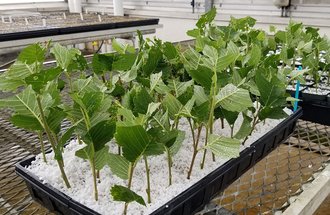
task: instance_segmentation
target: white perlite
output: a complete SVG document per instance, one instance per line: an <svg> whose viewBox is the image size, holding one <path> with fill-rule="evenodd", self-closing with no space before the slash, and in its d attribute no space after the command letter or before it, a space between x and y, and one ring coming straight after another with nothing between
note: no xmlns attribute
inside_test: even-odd
<svg viewBox="0 0 330 215"><path fill-rule="evenodd" d="M59 169L53 158L53 153L47 154L48 164L44 163L40 153L27 169L39 177L45 183L47 183L84 205L102 214L112 214L116 215L122 213L124 206L123 202L114 202L110 194L110 188L116 184L126 186L127 182L117 177L112 174L109 167L102 169L100 173L100 182L98 183L99 199L97 202L94 200L92 175L90 169L89 163L75 156L75 151L85 146L79 144L74 139L65 149L63 154L66 172L72 187L73 188L67 189L62 180ZM190 132L189 125L182 120L178 128L186 132L186 138L180 150L173 158L172 177L173 184L168 187L168 172L166 155L162 155L148 158L150 166L151 190L152 203L145 207L135 203L131 203L128 208L128 214L149 214L166 203L171 199L191 186L199 180L229 160L228 158L216 158L216 162L212 162L211 153L207 153L206 165L202 171L199 166L203 154L201 151L197 156L192 175L190 181L186 178L192 155L192 137ZM143 197L146 202L147 196L145 191L147 186L145 172L145 167L143 162L138 162L134 173L132 190ZM283 120L267 120L258 124L252 135L241 149L242 150L247 147L273 128ZM215 123L215 134L220 134L224 136L230 136L230 129L226 123L225 129L220 129L219 120ZM238 130L243 119L240 115L235 126L235 131ZM109 143L114 153L116 148L113 143ZM204 134L200 141L200 147L204 142ZM286 109L286 112L290 114L290 110Z"/></svg>
<svg viewBox="0 0 330 215"><path fill-rule="evenodd" d="M308 88L304 90L303 89L303 93L318 95L326 95L330 93L330 90L318 88Z"/></svg>

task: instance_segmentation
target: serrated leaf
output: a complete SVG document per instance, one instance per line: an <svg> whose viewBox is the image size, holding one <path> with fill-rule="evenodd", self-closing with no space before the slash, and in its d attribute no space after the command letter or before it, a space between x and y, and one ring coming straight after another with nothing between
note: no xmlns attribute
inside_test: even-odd
<svg viewBox="0 0 330 215"><path fill-rule="evenodd" d="M239 113L237 112L235 112L229 111L225 109L221 109L220 111L223 116L223 118L225 118L229 125L234 125L238 117Z"/></svg>
<svg viewBox="0 0 330 215"><path fill-rule="evenodd" d="M228 53L228 54L221 56L219 58L217 62L217 71L220 72L224 70L225 69L236 60L238 56L237 55L232 53Z"/></svg>
<svg viewBox="0 0 330 215"><path fill-rule="evenodd" d="M264 77L262 73L263 73L262 70L261 70L257 72L256 77L256 84L260 93L260 101L263 106L283 106L283 99L285 104L285 86L283 82L279 80L276 76L272 77L271 82L270 82Z"/></svg>
<svg viewBox="0 0 330 215"><path fill-rule="evenodd" d="M108 153L107 164L110 168L112 173L120 178L124 180L126 180L128 179L129 171L129 161L127 160L122 156L116 154Z"/></svg>
<svg viewBox="0 0 330 215"><path fill-rule="evenodd" d="M201 54L194 50L193 48L189 47L182 55L182 59L184 63L185 68L189 71L190 70L197 70L201 62L201 58L202 58Z"/></svg>
<svg viewBox="0 0 330 215"><path fill-rule="evenodd" d="M92 68L94 73L97 74L102 74L107 71L111 71L112 70L112 66L114 59L114 55L112 54L95 54L93 55L92 64Z"/></svg>
<svg viewBox="0 0 330 215"><path fill-rule="evenodd" d="M46 49L43 48L37 43L28 46L22 50L17 58L17 60L23 62L27 64L32 64L38 62L40 63L44 61L45 57Z"/></svg>
<svg viewBox="0 0 330 215"><path fill-rule="evenodd" d="M149 104L154 101L148 92L144 87L138 87L137 89L136 87L134 98L133 96L134 112L135 112L143 114L146 114L148 109Z"/></svg>
<svg viewBox="0 0 330 215"><path fill-rule="evenodd" d="M109 148L110 147L106 146L104 147L100 150L96 152L95 151L94 161L96 170L100 170L103 169L104 166L108 164L109 158Z"/></svg>
<svg viewBox="0 0 330 215"><path fill-rule="evenodd" d="M65 147L63 146L67 143L68 139L69 141L75 131L76 127L77 126L72 126L64 132L59 140L59 145L63 147Z"/></svg>
<svg viewBox="0 0 330 215"><path fill-rule="evenodd" d="M114 121L110 120L105 120L100 122L91 128L88 132L85 137L81 138L85 141L88 140L93 144L95 152L96 152L102 149L106 143L110 141L113 137L116 130L116 125Z"/></svg>
<svg viewBox="0 0 330 215"><path fill-rule="evenodd" d="M58 78L62 71L61 70L59 67L55 67L57 68L52 68L45 70L40 71L42 72L36 73L35 73L25 78L25 80L26 84L31 85L33 90L37 92L37 93L41 93L41 90L46 86L48 82L52 81Z"/></svg>
<svg viewBox="0 0 330 215"><path fill-rule="evenodd" d="M169 42L165 42L163 45L163 50L164 54L168 60L171 60L177 58L179 54L177 50L173 44Z"/></svg>
<svg viewBox="0 0 330 215"><path fill-rule="evenodd" d="M178 152L181 147L183 142L185 138L185 132L183 131L178 130L178 133L174 143L169 147L171 155L173 156L174 155Z"/></svg>
<svg viewBox="0 0 330 215"><path fill-rule="evenodd" d="M61 128L61 124L64 119L67 115L63 110L57 107L53 107L55 108L50 108L50 111L46 119L48 125L51 131L55 133L53 134L58 134L60 132Z"/></svg>
<svg viewBox="0 0 330 215"><path fill-rule="evenodd" d="M225 157L234 158L239 156L240 141L236 139L220 136L215 135L211 134L209 137L209 139L208 144L204 147L210 149L215 155Z"/></svg>
<svg viewBox="0 0 330 215"><path fill-rule="evenodd" d="M143 127L142 125L129 125L127 126L118 122L117 121L117 125L115 137L117 142L121 147L122 145L123 152L123 156L129 161L133 163L136 161L144 154L150 143L151 142L146 131Z"/></svg>
<svg viewBox="0 0 330 215"><path fill-rule="evenodd" d="M73 48L69 49L57 43L52 47L50 52L55 56L57 64L64 70L67 69L77 54L78 55L82 53L77 49L75 49Z"/></svg>
<svg viewBox="0 0 330 215"><path fill-rule="evenodd" d="M248 62L248 64L252 66L256 66L260 61L261 57L261 50L259 46L255 45L253 45L251 50L249 54L250 54L250 58Z"/></svg>
<svg viewBox="0 0 330 215"><path fill-rule="evenodd" d="M178 97L184 94L187 90L187 89L193 85L193 81L181 82L175 80L171 80L168 85L170 89L174 91L176 97Z"/></svg>
<svg viewBox="0 0 330 215"><path fill-rule="evenodd" d="M117 55L113 62L112 66L112 70L121 71L127 71L131 69L133 67L136 60L136 54L120 54L122 55Z"/></svg>
<svg viewBox="0 0 330 215"><path fill-rule="evenodd" d="M282 107L265 107L259 112L259 116L258 114L260 120L263 120L267 118L274 119L282 119L287 117L287 113L284 111Z"/></svg>
<svg viewBox="0 0 330 215"><path fill-rule="evenodd" d="M143 72L146 76L150 76L153 72L154 73L157 68L159 62L162 58L162 54L161 50L156 47L153 47L149 50L148 57L146 60L146 62L142 67Z"/></svg>
<svg viewBox="0 0 330 215"><path fill-rule="evenodd" d="M117 201L122 201L126 203L134 202L135 201L140 204L142 205L146 205L142 197L137 194L131 190L123 186L117 185L116 185L111 188L111 195L112 195L114 200Z"/></svg>
<svg viewBox="0 0 330 215"><path fill-rule="evenodd" d="M26 88L20 93L16 95L15 96L0 100L0 107L7 107L11 108L18 114L30 116L32 116L39 120L41 125L42 124L39 116L40 115L40 111L37 104L37 99L36 95L32 89L31 86L29 86ZM54 102L49 94L46 94L41 97L41 103L44 111L47 112L47 110L53 103Z"/></svg>
<svg viewBox="0 0 330 215"><path fill-rule="evenodd" d="M201 66L197 68L199 69L193 70L188 70L189 75L191 76L194 81L195 81L207 90L208 90L211 88L212 80L213 73L212 72L209 68Z"/></svg>
<svg viewBox="0 0 330 215"><path fill-rule="evenodd" d="M32 131L43 131L43 128L39 121L34 117L32 116L16 114L10 118L10 120L15 126L26 129Z"/></svg>
<svg viewBox="0 0 330 215"><path fill-rule="evenodd" d="M156 110L160 107L161 103L156 103L153 102L149 103L146 115L149 117L151 117L156 111Z"/></svg>
<svg viewBox="0 0 330 215"><path fill-rule="evenodd" d="M239 88L231 84L227 84L226 86L221 89L219 93L216 97L216 103L226 110L240 112L245 110L248 108L253 106L250 96L249 91L245 90L246 89Z"/></svg>
<svg viewBox="0 0 330 215"><path fill-rule="evenodd" d="M85 147L80 149L75 152L75 156L76 156L85 160L92 160L94 158L95 154L94 148L93 148L92 144L86 146Z"/></svg>
<svg viewBox="0 0 330 215"><path fill-rule="evenodd" d="M194 85L194 97L196 98L196 102L197 106L198 106L206 102L207 100L208 102L208 96L206 95L203 87L196 85Z"/></svg>
<svg viewBox="0 0 330 215"><path fill-rule="evenodd" d="M252 119L244 114L243 115L243 121L240 128L234 136L234 138L239 139L243 139L249 135L250 135L251 131L252 131L252 127L251 125Z"/></svg>
<svg viewBox="0 0 330 215"><path fill-rule="evenodd" d="M162 103L165 109L168 110L169 115L173 120L178 112L179 113L183 106L177 98L172 95L173 94L168 93L163 100Z"/></svg>

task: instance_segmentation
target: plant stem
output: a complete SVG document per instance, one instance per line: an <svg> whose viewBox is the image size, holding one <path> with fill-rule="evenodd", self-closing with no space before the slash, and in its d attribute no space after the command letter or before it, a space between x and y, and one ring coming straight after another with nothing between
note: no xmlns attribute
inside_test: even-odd
<svg viewBox="0 0 330 215"><path fill-rule="evenodd" d="M170 152L170 150L166 148L167 155L168 165L168 177L169 187L172 183L172 173L171 169L172 165L172 160Z"/></svg>
<svg viewBox="0 0 330 215"><path fill-rule="evenodd" d="M44 145L42 133L40 130L38 133L38 136L40 141L41 149L43 157L44 162L47 163L47 158L46 160Z"/></svg>
<svg viewBox="0 0 330 215"><path fill-rule="evenodd" d="M202 128L202 126L200 126L198 127L197 136L195 142L194 141L193 155L192 159L188 173L187 179L190 179L190 177L192 173L193 168L196 156L197 156L198 151L197 147L198 149L198 145L199 141Z"/></svg>
<svg viewBox="0 0 330 215"><path fill-rule="evenodd" d="M212 134L213 132L214 115L214 111L216 103L215 98L216 94L217 82L217 76L216 71L215 69L214 74L212 80L212 84L210 94L211 102L210 100L209 114L208 123L206 127L206 133L205 142L205 146L207 146L209 134ZM203 157L201 164L201 169L205 168L204 167L207 150L205 147ZM215 157L213 153L212 152L212 157L213 161L215 161Z"/></svg>
<svg viewBox="0 0 330 215"><path fill-rule="evenodd" d="M132 182L133 176L135 165L135 163L130 163L129 170L129 174L128 187L127 185L128 189L131 189ZM127 215L127 213L128 203L125 203L123 214L123 215Z"/></svg>
<svg viewBox="0 0 330 215"><path fill-rule="evenodd" d="M230 125L231 133L231 138L233 138L234 129L234 125Z"/></svg>
<svg viewBox="0 0 330 215"><path fill-rule="evenodd" d="M37 102L43 124L43 126L44 128L50 143L54 152L56 151L56 144L51 134L51 132L46 120L42 107L41 102L40 96L38 94L37 96ZM68 189L69 188L71 187L66 175L66 174L64 170L64 165L63 160L57 160L61 173L63 179ZM58 150L59 152L57 153L63 153L59 150Z"/></svg>
<svg viewBox="0 0 330 215"><path fill-rule="evenodd" d="M95 165L95 161L93 157L90 161L91 168L93 177L94 193L94 197L97 202L98 200L98 195L97 180Z"/></svg>
<svg viewBox="0 0 330 215"><path fill-rule="evenodd" d="M147 188L146 190L148 198L148 203L151 203L151 196L150 191L151 193L150 184L150 169L148 165L147 157L145 156L143 156L145 164L146 171L147 183Z"/></svg>

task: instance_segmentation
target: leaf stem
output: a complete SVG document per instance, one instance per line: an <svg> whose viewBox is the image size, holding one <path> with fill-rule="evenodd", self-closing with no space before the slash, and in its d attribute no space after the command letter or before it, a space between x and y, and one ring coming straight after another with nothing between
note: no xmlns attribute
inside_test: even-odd
<svg viewBox="0 0 330 215"><path fill-rule="evenodd" d="M95 160L93 157L90 161L91 168L93 177L94 193L94 197L97 202L98 200L98 195L97 180L97 176L95 166Z"/></svg>
<svg viewBox="0 0 330 215"><path fill-rule="evenodd" d="M146 190L148 198L148 203L151 203L151 196L150 191L151 193L150 184L150 169L148 165L147 157L145 156L143 156L143 157L145 164L146 171L147 183L147 188Z"/></svg>
<svg viewBox="0 0 330 215"><path fill-rule="evenodd" d="M40 131L39 130L38 135L40 142L41 149L43 157L44 162L47 163L47 161L45 153L44 144L43 140L42 131Z"/></svg>
<svg viewBox="0 0 330 215"><path fill-rule="evenodd" d="M38 109L39 107L41 117L43 124L43 126L44 128L50 143L54 152L56 153L56 143L55 142L51 134L51 132L46 120L45 115L43 111L43 110L40 97L38 94L36 98L37 99ZM61 173L63 179L68 189L69 188L71 187L66 175L66 174L64 170L64 165L63 160L58 160L56 159L58 163ZM62 154L61 150L57 150L58 151L57 153L61 153Z"/></svg>
<svg viewBox="0 0 330 215"><path fill-rule="evenodd" d="M193 154L190 166L188 173L187 179L190 179L192 172L196 156L197 156L198 150L198 145L199 141L202 128L202 126L200 126L198 127L197 136L193 146L193 148L194 146L193 151L194 149ZM194 137L194 134L193 135Z"/></svg>
<svg viewBox="0 0 330 215"><path fill-rule="evenodd" d="M131 162L129 166L129 174L128 187L127 185L128 189L131 189L132 182L135 165L135 161L134 163ZM125 203L123 214L123 215L127 215L128 203Z"/></svg>
<svg viewBox="0 0 330 215"><path fill-rule="evenodd" d="M168 178L169 186L172 185L172 169L171 171L172 164L172 160L170 152L170 150L166 148L167 155L168 165Z"/></svg>
<svg viewBox="0 0 330 215"><path fill-rule="evenodd" d="M210 92L210 96L211 102L210 100L209 114L208 123L206 127L206 133L205 142L205 146L207 145L209 134L212 134L213 132L214 115L214 111L216 103L215 99L216 95L217 82L217 78L216 69L212 78L212 84ZM205 147L203 157L203 158L200 166L202 170L204 167L207 150ZM212 157L213 161L215 161L215 157L213 153L212 152Z"/></svg>

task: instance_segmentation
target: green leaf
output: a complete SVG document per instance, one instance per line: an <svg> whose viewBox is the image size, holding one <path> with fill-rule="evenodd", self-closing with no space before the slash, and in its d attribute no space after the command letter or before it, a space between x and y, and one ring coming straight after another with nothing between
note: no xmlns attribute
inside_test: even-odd
<svg viewBox="0 0 330 215"><path fill-rule="evenodd" d="M236 61L237 57L238 57L237 55L232 53L228 53L228 54L221 56L219 58L217 62L217 71L220 72L225 69L231 64Z"/></svg>
<svg viewBox="0 0 330 215"><path fill-rule="evenodd" d="M211 23L214 19L216 15L216 9L214 6L211 10L201 16L199 20L197 21L196 26L199 28L204 28L206 25L207 24Z"/></svg>
<svg viewBox="0 0 330 215"><path fill-rule="evenodd" d="M123 186L117 185L116 185L111 188L111 195L112 195L114 200L117 201L122 201L126 203L134 202L135 201L140 204L142 205L146 205L142 197L137 194L131 190Z"/></svg>
<svg viewBox="0 0 330 215"><path fill-rule="evenodd" d="M49 114L46 119L48 125L51 131L55 133L53 134L58 134L60 132L61 128L61 124L63 120L64 120L67 115L63 110L57 107L53 107L55 108L50 108L50 110Z"/></svg>
<svg viewBox="0 0 330 215"><path fill-rule="evenodd" d="M273 77L272 78L270 82L264 77L263 72L262 70L258 70L256 76L256 84L260 93L260 103L264 106L283 106L283 101L285 104L285 94L286 92L284 83L275 76Z"/></svg>
<svg viewBox="0 0 330 215"><path fill-rule="evenodd" d="M250 96L249 91L244 89L239 88L231 84L227 84L224 88L221 89L219 93L216 97L216 103L220 105L221 105L221 107L227 110L232 111L240 112L245 110L248 108L253 106Z"/></svg>
<svg viewBox="0 0 330 215"><path fill-rule="evenodd" d="M179 113L183 106L178 99L171 94L168 93L163 100L163 102L162 103L165 109L168 110L169 115L173 120L178 112Z"/></svg>
<svg viewBox="0 0 330 215"><path fill-rule="evenodd" d="M9 79L18 80L23 80L27 77L35 73L39 72L40 68L36 65L35 64L29 65L23 62L17 61L12 65L11 65L9 69L6 71L5 76L6 77Z"/></svg>
<svg viewBox="0 0 330 215"><path fill-rule="evenodd" d="M148 116L146 117L150 117L156 112L159 107L160 107L161 103L156 103L152 102L150 103L149 103L146 115Z"/></svg>
<svg viewBox="0 0 330 215"><path fill-rule="evenodd" d="M93 148L92 144L90 144L83 148L76 151L75 154L76 156L85 160L90 160L94 158L95 154L94 148Z"/></svg>
<svg viewBox="0 0 330 215"><path fill-rule="evenodd" d="M109 158L109 148L110 147L106 146L104 147L100 150L96 152L95 153L94 160L95 164L95 168L98 170L104 169L103 168L104 166L108 164Z"/></svg>
<svg viewBox="0 0 330 215"><path fill-rule="evenodd" d="M210 90L212 82L212 79L213 73L209 68L202 66L201 66L197 68L199 69L193 70L189 70L187 71L194 81L195 81L207 90Z"/></svg>
<svg viewBox="0 0 330 215"><path fill-rule="evenodd" d="M201 61L202 55L193 49L194 48L189 47L181 56L182 56L182 60L186 69L189 71L190 70L197 70L200 65Z"/></svg>
<svg viewBox="0 0 330 215"><path fill-rule="evenodd" d="M253 45L251 50L249 54L250 54L250 58L248 62L249 65L254 66L258 65L259 61L260 63L261 55L261 50L259 46L255 45Z"/></svg>
<svg viewBox="0 0 330 215"><path fill-rule="evenodd" d="M81 52L77 49L71 48L73 49L69 49L57 43L56 43L50 52L55 56L57 64L64 70L67 70L72 61L74 60L75 56L81 54Z"/></svg>
<svg viewBox="0 0 330 215"><path fill-rule="evenodd" d="M162 94L168 93L170 91L169 87L165 85L162 79L162 72L158 72L160 73L151 74L150 77L150 92L152 92L154 90L159 93Z"/></svg>
<svg viewBox="0 0 330 215"><path fill-rule="evenodd" d="M171 155L173 156L174 155L178 152L181 147L183 142L185 138L185 132L183 131L178 130L177 132L178 132L174 143L169 147Z"/></svg>
<svg viewBox="0 0 330 215"><path fill-rule="evenodd" d="M27 64L31 64L39 62L40 63L44 61L45 57L46 49L45 49L40 46L41 45L37 43L35 44L30 45L23 49L17 58L17 60L23 62Z"/></svg>
<svg viewBox="0 0 330 215"><path fill-rule="evenodd" d="M135 48L132 46L128 44L120 43L115 39L113 39L112 42L112 48L117 52L121 54L131 53L135 53Z"/></svg>
<svg viewBox="0 0 330 215"><path fill-rule="evenodd" d="M16 95L15 96L0 100L0 107L7 107L11 108L18 114L29 116L33 116L34 117L42 124L39 116L40 115L40 111L37 104L37 99L36 95L32 89L31 86L29 86L26 88L20 93ZM47 112L46 111L53 103L54 102L49 94L46 94L42 96L41 101L42 106L44 111Z"/></svg>
<svg viewBox="0 0 330 215"><path fill-rule="evenodd" d="M239 156L240 141L236 139L232 138L224 137L211 134L209 137L209 139L208 144L204 147L210 149L215 155L225 157L234 158Z"/></svg>
<svg viewBox="0 0 330 215"><path fill-rule="evenodd" d="M125 71L130 70L133 66L136 60L136 54L124 54L120 55L117 55L112 65L112 70L121 71Z"/></svg>
<svg viewBox="0 0 330 215"><path fill-rule="evenodd" d="M154 73L157 68L158 64L162 57L162 53L161 50L156 47L152 47L149 52L148 54L148 58L146 59L146 63L144 64L142 68L143 72L146 76L150 76L153 72Z"/></svg>
<svg viewBox="0 0 330 215"><path fill-rule="evenodd" d="M10 120L15 126L26 129L32 131L43 131L43 128L39 121L34 117L32 116L26 115L14 114L10 119Z"/></svg>
<svg viewBox="0 0 330 215"><path fill-rule="evenodd" d="M178 97L185 93L189 87L191 87L193 85L193 81L181 82L175 80L171 80L168 85L170 89L174 91L176 97Z"/></svg>
<svg viewBox="0 0 330 215"><path fill-rule="evenodd" d="M209 101L207 101L202 104L193 108L192 113L192 114L196 120L198 120L200 122L204 122L205 124L208 120L209 112Z"/></svg>
<svg viewBox="0 0 330 215"><path fill-rule="evenodd" d="M263 120L267 118L274 119L282 119L287 117L287 114L284 112L283 107L265 107L259 112L259 116L258 114L260 120Z"/></svg>
<svg viewBox="0 0 330 215"><path fill-rule="evenodd" d="M117 121L117 125L115 137L117 142L121 147L122 145L123 152L123 156L129 161L133 163L137 161L145 152L145 151L148 147L151 141L149 139L148 135L146 131L143 127L142 125L129 125L127 126Z"/></svg>
<svg viewBox="0 0 330 215"><path fill-rule="evenodd" d="M71 137L75 131L76 127L77 126L72 126L64 132L61 137L59 141L59 145L63 147L64 147L64 146Z"/></svg>
<svg viewBox="0 0 330 215"><path fill-rule="evenodd" d="M112 54L95 54L93 55L92 64L92 68L94 73L97 74L102 74L107 71L111 71L112 70L112 66L114 59L114 55Z"/></svg>
<svg viewBox="0 0 330 215"><path fill-rule="evenodd" d="M108 153L107 162L107 164L110 168L113 174L124 180L127 180L129 175L129 166L130 164L128 160L121 156L116 154Z"/></svg>
<svg viewBox="0 0 330 215"><path fill-rule="evenodd" d="M223 115L223 118L225 118L229 125L234 125L237 119L239 114L238 112L234 112L226 110L227 109L222 109L220 110L222 115Z"/></svg>
<svg viewBox="0 0 330 215"><path fill-rule="evenodd" d="M240 53L239 49L235 44L233 41L229 41L228 46L227 44L227 48L228 54L232 55L236 55L236 59L238 57Z"/></svg>
<svg viewBox="0 0 330 215"><path fill-rule="evenodd" d="M106 143L110 141L113 137L116 129L116 125L114 121L110 120L105 120L100 122L91 128L88 132L86 137L83 137L84 142L87 139L91 141L94 147L95 152L96 152L102 149Z"/></svg>
<svg viewBox="0 0 330 215"><path fill-rule="evenodd" d="M206 102L207 100L208 102L208 96L206 95L203 87L196 85L194 85L194 97L196 98L196 102L197 106L198 106Z"/></svg>
<svg viewBox="0 0 330 215"><path fill-rule="evenodd" d="M52 81L58 78L62 71L61 70L59 67L55 67L57 68L52 68L45 70L40 71L42 72L36 73L35 73L25 78L25 81L27 84L32 86L32 89L38 93L41 93L41 90L46 86L48 82Z"/></svg>
<svg viewBox="0 0 330 215"><path fill-rule="evenodd" d="M240 128L235 135L234 138L239 139L243 139L249 135L250 135L251 131L252 131L252 127L251 125L252 119L244 114L243 113L243 118L244 118Z"/></svg>
<svg viewBox="0 0 330 215"><path fill-rule="evenodd" d="M134 113L135 112L143 114L146 114L148 109L149 104L154 101L148 92L144 87L139 87L137 88L136 89L135 94L133 98L134 109Z"/></svg>
<svg viewBox="0 0 330 215"><path fill-rule="evenodd" d="M164 54L168 60L171 60L177 58L179 54L177 50L173 44L169 42L165 42L163 45L163 50Z"/></svg>
<svg viewBox="0 0 330 215"><path fill-rule="evenodd" d="M18 90L16 89L18 88L26 84L25 83L23 80L18 80L10 79L7 77L3 75L0 75L0 91L6 92L10 92Z"/></svg>

